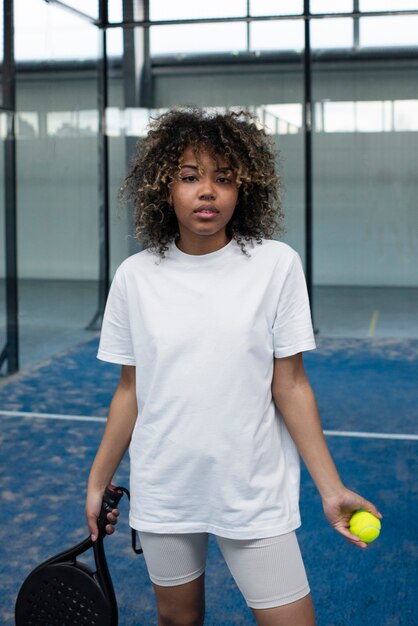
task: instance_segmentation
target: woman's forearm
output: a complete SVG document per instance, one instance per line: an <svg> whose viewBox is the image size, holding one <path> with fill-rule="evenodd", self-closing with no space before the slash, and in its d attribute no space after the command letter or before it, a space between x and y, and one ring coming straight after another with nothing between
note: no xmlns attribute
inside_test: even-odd
<svg viewBox="0 0 418 626"><path fill-rule="evenodd" d="M329 497L341 490L343 486L325 440L315 397L304 368L302 354L297 354L290 357L275 360L272 388L273 397L276 405L279 410L305 464L322 497Z"/></svg>
<svg viewBox="0 0 418 626"><path fill-rule="evenodd" d="M275 402L309 472L322 497L329 497L340 491L343 485L328 448L323 432L314 394L307 380L293 386L280 394L276 394Z"/></svg>
<svg viewBox="0 0 418 626"><path fill-rule="evenodd" d="M325 515L332 526L351 543L362 549L368 548L366 544L350 533L349 523L351 517L355 510L365 509L377 516L382 517L375 505L358 494L346 488L341 481L325 440L314 394L304 369L302 355L298 354L290 357L275 360L272 390L274 400L318 490L321 496Z"/></svg>
<svg viewBox="0 0 418 626"><path fill-rule="evenodd" d="M128 368L124 365L120 382L110 405L106 427L97 453L91 469L88 483L89 488L104 489L111 480L129 445L137 416L137 407L134 376L134 368Z"/></svg>

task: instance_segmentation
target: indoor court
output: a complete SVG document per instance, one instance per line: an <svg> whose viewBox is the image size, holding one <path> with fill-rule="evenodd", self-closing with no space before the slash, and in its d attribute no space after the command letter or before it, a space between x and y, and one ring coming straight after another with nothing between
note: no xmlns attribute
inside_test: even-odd
<svg viewBox="0 0 418 626"><path fill-rule="evenodd" d="M387 626L411 626L416 623L418 507L416 476L418 468L417 391L418 341L319 339L319 350L306 355L305 361L318 399L330 448L346 485L375 501L384 515L381 536L364 552L353 548L331 529L322 514L320 500L308 475L303 471L301 495L302 526L298 534L307 569L320 626L372 626L377 623ZM103 429L104 415L118 376L118 368L96 361L97 340L93 339L3 383L0 389L0 418L2 461L1 488L5 509L5 520L0 529L3 556L1 570L3 594L0 603L0 621L3 626L12 626L14 599L23 580L35 565L87 535L83 513L86 477ZM127 522L127 501L121 501L122 519L116 534L106 539L106 551L118 599L121 626L148 626L155 623L155 611L151 588L142 557L132 553ZM213 541L210 545L207 572L207 624L216 626L254 623ZM127 485L127 465L126 460L117 475L119 484Z"/></svg>
<svg viewBox="0 0 418 626"><path fill-rule="evenodd" d="M318 626L418 626L418 182L416 160L418 145L418 0L193 0L2 0L0 6L0 484L3 503L0 573L0 626L14 626L14 603L23 580L36 565L87 536L84 509L87 477L104 428L108 406L119 379L119 367L95 359L108 290L119 264L142 247L135 239L132 207L121 202L120 191L137 145L145 137L149 121L178 105L189 105L220 113L242 109L255 115L271 140L282 182L284 232L279 237L300 254L307 283L318 350L305 353L305 366L317 398L327 442L345 485L377 504L383 515L381 536L365 551L357 550L331 529L322 512L320 497L306 469L302 467L301 503L302 525L297 532L313 596ZM143 558L132 552L127 499L123 497L117 533L104 541L119 608L119 626L152 626L157 623L155 601ZM252 625L254 621L212 537L206 572L206 626ZM124 457L115 482L128 488L128 457Z"/></svg>

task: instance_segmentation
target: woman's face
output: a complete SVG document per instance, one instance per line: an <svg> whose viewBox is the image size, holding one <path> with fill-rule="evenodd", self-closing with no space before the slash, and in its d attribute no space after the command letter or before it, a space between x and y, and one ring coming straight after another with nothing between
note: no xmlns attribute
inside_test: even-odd
<svg viewBox="0 0 418 626"><path fill-rule="evenodd" d="M185 252L192 254L204 254L221 248L229 241L226 232L226 226L231 219L238 201L238 189L234 172L222 156L212 157L208 152L202 151L195 155L190 146L184 151L180 165L179 176L172 182L169 202L173 206L178 221L180 237L177 243L179 248Z"/></svg>

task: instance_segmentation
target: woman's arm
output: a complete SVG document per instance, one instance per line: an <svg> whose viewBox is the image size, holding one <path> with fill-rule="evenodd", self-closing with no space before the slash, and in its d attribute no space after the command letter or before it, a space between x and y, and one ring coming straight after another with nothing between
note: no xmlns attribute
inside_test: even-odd
<svg viewBox="0 0 418 626"><path fill-rule="evenodd" d="M274 400L319 492L322 499L325 515L333 527L352 543L359 547L366 548L366 544L350 533L349 528L349 521L352 514L360 508L366 509L378 517L382 517L374 505L357 494L345 488L340 478L326 443L322 428L314 394L304 368L302 354L297 354L286 358L275 359L272 391Z"/></svg>
<svg viewBox="0 0 418 626"><path fill-rule="evenodd" d="M88 526L93 540L97 538L98 531L97 526L97 519L100 512L103 494L106 487L110 482L129 445L137 416L135 366L122 366L120 380L111 402L105 430L97 453L91 469L88 481L88 490L86 504L86 514ZM105 530L110 534L114 531L113 526L116 522L119 512L116 508L108 517L110 523Z"/></svg>

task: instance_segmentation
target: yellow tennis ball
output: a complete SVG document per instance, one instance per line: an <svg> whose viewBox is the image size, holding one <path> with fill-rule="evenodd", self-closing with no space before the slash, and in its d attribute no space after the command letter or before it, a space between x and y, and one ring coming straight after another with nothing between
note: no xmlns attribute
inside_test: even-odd
<svg viewBox="0 0 418 626"><path fill-rule="evenodd" d="M381 528L381 523L378 518L369 512L361 510L353 514L350 520L350 531L364 542L369 543L373 541L379 536Z"/></svg>

